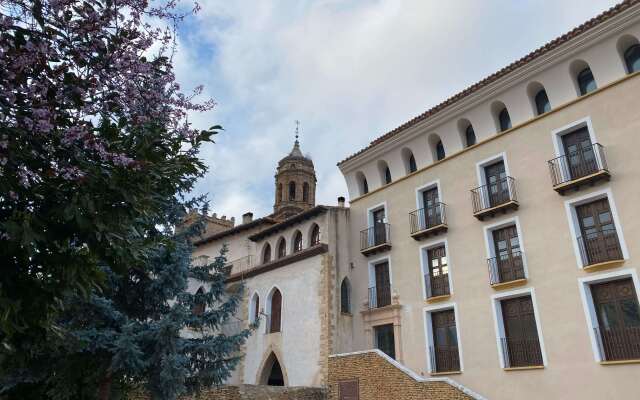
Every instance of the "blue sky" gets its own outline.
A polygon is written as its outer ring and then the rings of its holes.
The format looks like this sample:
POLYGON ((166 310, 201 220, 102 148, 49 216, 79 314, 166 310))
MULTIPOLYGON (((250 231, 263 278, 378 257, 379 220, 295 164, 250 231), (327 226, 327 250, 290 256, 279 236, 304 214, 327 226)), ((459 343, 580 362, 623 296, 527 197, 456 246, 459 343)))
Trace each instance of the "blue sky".
POLYGON ((323 1, 231 1, 201 0, 202 11, 185 21, 179 33, 179 49, 175 59, 177 79, 186 91, 202 83, 205 87, 204 95, 215 99, 218 104, 214 111, 191 116, 194 126, 205 128, 219 123, 226 129, 213 144, 204 148, 202 156, 209 167, 209 174, 196 185, 196 194, 208 193, 213 212, 238 218, 248 210, 260 217, 272 212, 275 168, 278 160, 288 153, 292 146, 296 118, 301 121, 301 148, 314 159, 318 180, 317 203, 335 204, 338 196, 347 196, 346 186, 336 164, 377 137, 615 4, 608 0, 524 1, 470 0, 448 1, 415 0, 323 1))

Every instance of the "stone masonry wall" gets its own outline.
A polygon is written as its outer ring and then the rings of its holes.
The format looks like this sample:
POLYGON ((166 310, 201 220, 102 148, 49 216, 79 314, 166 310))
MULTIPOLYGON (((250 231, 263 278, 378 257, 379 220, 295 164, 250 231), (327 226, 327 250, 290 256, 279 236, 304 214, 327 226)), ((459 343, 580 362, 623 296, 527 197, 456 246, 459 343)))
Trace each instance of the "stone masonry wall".
MULTIPOLYGON (((180 400, 279 400, 325 400, 326 396, 325 391, 320 388, 294 387, 280 387, 247 385, 240 385, 238 386, 223 386, 205 391, 201 393, 200 397, 184 397, 180 400)), ((129 400, 152 400, 148 395, 140 394, 129 396, 129 400)))
POLYGON ((466 400, 479 399, 463 392, 449 381, 443 380, 418 380, 401 369, 376 352, 372 351, 343 355, 331 356, 329 360, 328 400, 339 400, 339 382, 358 380, 359 400, 466 400))

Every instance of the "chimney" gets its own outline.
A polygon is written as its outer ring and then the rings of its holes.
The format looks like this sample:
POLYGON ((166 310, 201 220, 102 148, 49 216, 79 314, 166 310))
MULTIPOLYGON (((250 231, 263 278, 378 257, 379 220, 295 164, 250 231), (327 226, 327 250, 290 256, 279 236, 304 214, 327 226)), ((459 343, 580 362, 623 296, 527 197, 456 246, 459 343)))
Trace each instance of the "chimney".
POLYGON ((338 198, 338 206, 341 207, 345 207, 345 197, 341 196, 339 197, 338 198))
POLYGON ((242 215, 242 224, 246 224, 252 222, 253 218, 253 214, 252 212, 248 212, 242 215))

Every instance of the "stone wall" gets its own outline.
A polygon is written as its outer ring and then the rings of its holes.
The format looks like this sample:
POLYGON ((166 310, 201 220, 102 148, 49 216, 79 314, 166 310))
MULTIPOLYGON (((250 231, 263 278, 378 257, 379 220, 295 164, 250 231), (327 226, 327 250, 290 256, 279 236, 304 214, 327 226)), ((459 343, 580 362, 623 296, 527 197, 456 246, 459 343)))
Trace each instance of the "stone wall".
MULTIPOLYGON (((325 400, 326 396, 325 391, 319 388, 295 387, 279 387, 267 386, 245 385, 237 386, 223 386, 205 391, 201 393, 200 397, 185 397, 181 400, 265 400, 325 400)), ((152 400, 149 396, 141 394, 129 396, 129 400, 152 400)))
POLYGON ((357 381, 357 388, 359 397, 349 397, 349 399, 368 400, 470 400, 474 399, 479 400, 483 398, 451 380, 447 378, 421 378, 377 350, 372 350, 342 355, 334 355, 329 358, 328 400, 339 400, 339 388, 340 382, 357 381))

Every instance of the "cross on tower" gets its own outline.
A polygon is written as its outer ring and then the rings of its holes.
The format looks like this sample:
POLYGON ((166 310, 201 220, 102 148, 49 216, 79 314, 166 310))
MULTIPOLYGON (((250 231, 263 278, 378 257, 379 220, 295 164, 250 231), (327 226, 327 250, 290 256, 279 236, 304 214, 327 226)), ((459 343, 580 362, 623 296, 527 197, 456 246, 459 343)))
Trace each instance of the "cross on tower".
POLYGON ((296 127, 295 132, 295 137, 297 143, 299 136, 299 128, 300 122, 299 120, 295 120, 296 127))

